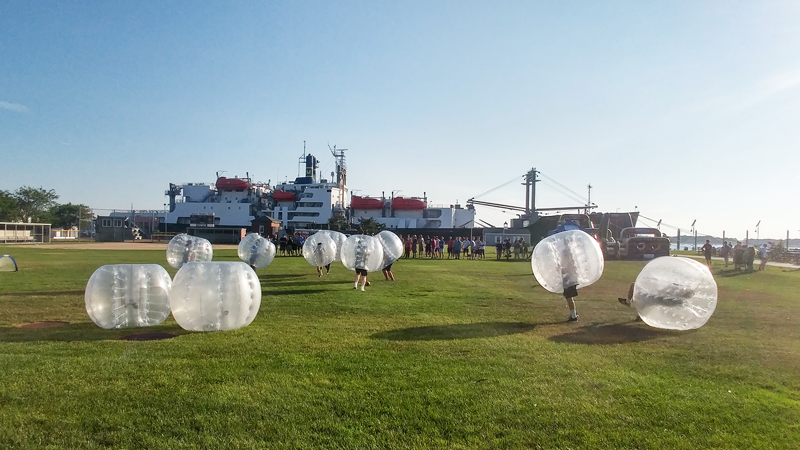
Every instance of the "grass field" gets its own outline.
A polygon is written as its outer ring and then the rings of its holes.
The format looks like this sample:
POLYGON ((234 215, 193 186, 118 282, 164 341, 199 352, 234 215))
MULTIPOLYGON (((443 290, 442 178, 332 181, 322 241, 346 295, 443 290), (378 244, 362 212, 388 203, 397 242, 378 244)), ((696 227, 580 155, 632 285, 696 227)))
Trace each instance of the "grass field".
MULTIPOLYGON (((655 329, 634 320, 635 312, 617 303, 644 264, 636 262, 608 262, 602 280, 580 291, 577 301, 580 323, 565 323, 568 313, 563 298, 537 287, 526 261, 459 261, 401 260, 394 265, 395 283, 373 273, 367 292, 352 290, 353 273, 335 263, 331 275, 320 278, 301 257, 278 257, 269 268, 259 270, 263 293, 260 314, 248 328, 228 332, 192 333, 181 330, 171 318, 158 327, 109 331, 93 325, 84 308, 84 288, 91 274, 103 264, 159 263, 173 275, 162 250, 113 251, 0 245, 0 254, 13 254, 21 269, 16 273, 0 273, 0 449, 124 448, 128 449, 375 448, 721 448, 800 448, 800 271, 771 267, 765 272, 737 274, 715 263, 720 302, 711 320, 699 330, 676 332, 655 329), (173 339, 145 341, 120 340, 124 336, 145 332, 172 333, 173 339), (69 322, 61 326, 31 327, 22 325, 48 321, 69 322)), ((235 250, 215 250, 215 260, 237 260, 235 250)))

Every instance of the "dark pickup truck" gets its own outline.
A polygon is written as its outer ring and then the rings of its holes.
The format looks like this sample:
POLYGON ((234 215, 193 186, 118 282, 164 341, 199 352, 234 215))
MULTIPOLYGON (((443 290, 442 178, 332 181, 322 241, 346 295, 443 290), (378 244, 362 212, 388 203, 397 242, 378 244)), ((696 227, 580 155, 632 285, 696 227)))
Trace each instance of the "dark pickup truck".
POLYGON ((622 230, 619 241, 619 255, 620 259, 638 260, 646 260, 656 258, 662 256, 669 256, 670 252, 670 240, 656 228, 626 228, 622 230))

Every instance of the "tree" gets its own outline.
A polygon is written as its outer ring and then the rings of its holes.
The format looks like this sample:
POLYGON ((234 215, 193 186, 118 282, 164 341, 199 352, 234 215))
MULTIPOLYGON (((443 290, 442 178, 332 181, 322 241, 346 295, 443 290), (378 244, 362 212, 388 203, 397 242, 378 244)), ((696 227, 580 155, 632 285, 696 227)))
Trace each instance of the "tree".
POLYGON ((59 197, 54 190, 46 190, 43 188, 34 188, 26 186, 17 189, 13 195, 17 202, 20 215, 20 219, 24 222, 46 222, 50 220, 49 212, 56 204, 55 200, 59 197))
POLYGON ((339 231, 346 231, 349 227, 349 226, 344 216, 340 215, 335 215, 328 221, 329 228, 330 230, 339 231))
POLYGON ((0 190, 0 222, 12 222, 20 220, 19 209, 18 203, 15 197, 8 191, 0 190))
POLYGON ((74 227, 80 229, 81 222, 91 221, 93 217, 93 214, 90 208, 81 204, 79 205, 69 204, 56 205, 51 208, 49 212, 53 228, 63 228, 68 229, 74 227))
POLYGON ((385 229, 386 227, 385 225, 377 221, 373 218, 365 218, 361 217, 359 223, 359 229, 361 234, 368 235, 373 235, 385 229))

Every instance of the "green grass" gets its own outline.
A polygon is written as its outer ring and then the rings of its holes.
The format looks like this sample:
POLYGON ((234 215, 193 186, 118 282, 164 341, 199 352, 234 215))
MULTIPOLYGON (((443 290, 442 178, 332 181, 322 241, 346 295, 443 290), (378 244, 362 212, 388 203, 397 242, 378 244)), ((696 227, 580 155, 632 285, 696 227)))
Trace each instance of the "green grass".
MULTIPOLYGON (((367 293, 352 290, 353 273, 335 263, 331 275, 320 278, 302 258, 278 257, 270 267, 259 270, 263 293, 260 314, 248 328, 228 332, 192 333, 181 330, 172 319, 148 329, 104 330, 92 324, 84 308, 83 290, 91 274, 102 264, 159 263, 174 275, 162 251, 61 250, 40 246, 0 246, 0 252, 14 255, 20 267, 19 273, 0 273, 0 448, 117 448, 140 449, 183 448, 487 448, 800 448, 800 337, 799 272, 771 267, 765 272, 737 275, 716 266, 720 302, 711 320, 699 330, 676 332, 655 329, 634 320, 635 312, 618 304, 644 263, 610 261, 600 282, 581 290, 577 302, 581 322, 565 324, 568 313, 563 298, 537 287, 527 262, 465 261, 400 260, 393 268, 398 281, 392 283, 373 273, 367 293), (118 339, 141 331, 178 334, 174 339, 136 342, 118 339), (19 327, 37 321, 67 321, 68 325, 48 328, 19 327)), ((215 260, 237 260, 235 250, 215 250, 215 260)))

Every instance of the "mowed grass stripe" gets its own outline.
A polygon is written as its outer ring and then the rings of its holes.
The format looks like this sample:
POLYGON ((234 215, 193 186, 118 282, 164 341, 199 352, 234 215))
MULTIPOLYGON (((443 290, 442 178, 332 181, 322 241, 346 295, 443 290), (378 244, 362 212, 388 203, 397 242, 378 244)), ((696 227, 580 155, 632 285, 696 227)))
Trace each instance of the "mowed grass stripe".
MULTIPOLYGON (((43 247, 0 246, 0 252, 14 255, 21 272, 0 275, 0 448, 663 448, 800 448, 800 326, 797 297, 800 273, 769 266, 767 272, 737 275, 715 265, 720 293, 719 307, 709 322, 699 330, 676 332, 654 329, 635 321, 635 312, 618 304, 644 263, 608 261, 603 278, 576 298, 581 322, 568 324, 564 299, 537 286, 527 261, 470 261, 401 260, 394 265, 397 282, 386 282, 380 273, 370 274, 372 285, 364 292, 352 290, 353 273, 335 263, 329 276, 317 277, 314 268, 298 257, 278 257, 270 267, 259 270, 263 293, 260 314, 248 328, 228 332, 191 333, 181 330, 172 319, 149 329, 103 330, 93 325, 85 312, 83 290, 91 274, 102 264, 157 263, 168 269, 163 251, 54 250, 43 247), (117 338, 138 332, 167 332, 178 336, 169 340, 133 342, 117 338), (67 321, 67 326, 25 329, 18 325, 41 321, 67 321)), ((214 259, 235 260, 235 250, 219 250, 214 259)))

